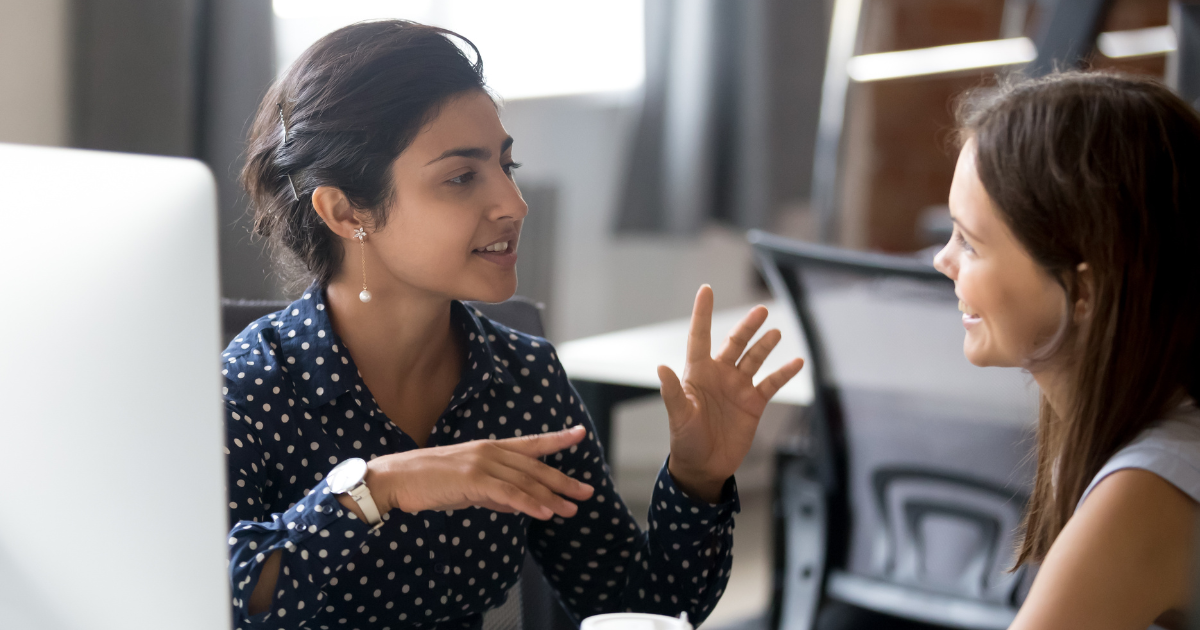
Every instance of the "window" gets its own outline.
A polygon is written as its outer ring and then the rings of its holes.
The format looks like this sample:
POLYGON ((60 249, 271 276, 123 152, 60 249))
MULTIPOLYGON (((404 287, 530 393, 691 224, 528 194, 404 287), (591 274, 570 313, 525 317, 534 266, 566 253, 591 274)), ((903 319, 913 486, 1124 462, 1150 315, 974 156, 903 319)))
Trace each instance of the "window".
POLYGON ((643 0, 511 0, 504 2, 489 0, 274 0, 277 65, 280 73, 318 38, 343 26, 366 19, 402 18, 453 30, 474 42, 483 55, 485 76, 491 88, 503 98, 514 99, 567 94, 627 91, 640 87, 644 78, 644 27, 643 0))

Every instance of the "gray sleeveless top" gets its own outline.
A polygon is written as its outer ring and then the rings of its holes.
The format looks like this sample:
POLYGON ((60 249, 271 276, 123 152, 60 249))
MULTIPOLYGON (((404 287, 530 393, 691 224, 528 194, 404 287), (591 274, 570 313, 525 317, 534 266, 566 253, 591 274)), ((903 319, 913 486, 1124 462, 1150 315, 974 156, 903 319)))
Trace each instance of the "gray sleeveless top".
POLYGON ((1094 477, 1077 504, 1077 509, 1100 481, 1116 471, 1130 468, 1147 470, 1166 480, 1195 501, 1200 502, 1200 411, 1191 400, 1172 411, 1166 418, 1146 429, 1129 444, 1114 454, 1094 477))
MULTIPOLYGON (((1123 469, 1142 469, 1152 472, 1169 482, 1195 501, 1200 502, 1200 411, 1191 400, 1177 408, 1165 418, 1144 430, 1129 444, 1114 454, 1094 477, 1077 504, 1076 511, 1097 484, 1110 474, 1123 469)), ((1166 630, 1157 625, 1153 625, 1147 630, 1166 630)))

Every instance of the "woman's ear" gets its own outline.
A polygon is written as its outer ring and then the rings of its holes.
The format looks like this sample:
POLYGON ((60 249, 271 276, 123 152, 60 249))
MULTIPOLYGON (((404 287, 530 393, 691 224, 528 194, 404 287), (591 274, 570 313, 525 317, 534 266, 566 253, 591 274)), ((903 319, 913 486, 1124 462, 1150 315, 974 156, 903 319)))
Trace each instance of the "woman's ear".
POLYGON ((1093 312, 1095 291, 1095 280, 1094 275, 1088 264, 1084 262, 1079 264, 1076 268, 1076 299, 1074 305, 1073 320, 1076 325, 1087 323, 1090 319, 1093 312))
POLYGON ((348 239, 352 238, 355 230, 363 226, 354 207, 340 189, 332 186, 319 186, 312 192, 312 202, 314 209, 331 231, 343 238, 348 239))

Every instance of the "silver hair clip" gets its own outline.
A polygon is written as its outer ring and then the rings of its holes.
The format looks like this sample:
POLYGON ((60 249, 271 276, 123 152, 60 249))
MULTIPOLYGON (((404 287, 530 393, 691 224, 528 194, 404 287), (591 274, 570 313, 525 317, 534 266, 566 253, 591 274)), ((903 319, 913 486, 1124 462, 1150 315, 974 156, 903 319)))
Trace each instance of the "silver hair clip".
MULTIPOLYGON (((283 103, 280 103, 278 111, 279 117, 283 131, 283 142, 285 145, 288 139, 289 131, 284 115, 283 103)), ((290 173, 287 173, 286 177, 289 183, 295 201, 299 202, 299 197, 297 189, 290 173)))
POLYGON ((290 174, 287 174, 286 177, 289 183, 291 189, 293 193, 294 201, 298 202, 299 198, 297 190, 293 180, 290 174))

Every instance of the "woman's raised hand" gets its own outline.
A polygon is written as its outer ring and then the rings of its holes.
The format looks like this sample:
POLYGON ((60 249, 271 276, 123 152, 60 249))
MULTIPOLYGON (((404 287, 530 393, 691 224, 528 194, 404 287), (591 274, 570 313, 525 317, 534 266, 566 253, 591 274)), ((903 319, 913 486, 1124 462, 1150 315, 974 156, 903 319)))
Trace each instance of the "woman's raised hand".
POLYGON ((668 366, 658 366, 662 396, 668 412, 671 437, 669 470, 674 480, 686 491, 710 502, 717 501, 724 482, 735 472, 749 450, 760 418, 769 399, 803 367, 803 360, 797 357, 754 386, 753 378, 768 355, 780 341, 781 333, 774 329, 767 332, 744 354, 747 344, 766 320, 768 310, 761 305, 752 309, 733 331, 716 357, 712 357, 710 346, 713 303, 712 288, 704 284, 696 295, 689 334, 686 364, 681 381, 668 366))
POLYGON ((508 513, 523 513, 546 521, 554 516, 571 517, 577 512, 577 505, 566 498, 579 501, 591 498, 593 487, 572 478, 536 459, 578 444, 587 435, 584 427, 579 425, 567 430, 500 440, 479 440, 453 445, 417 449, 377 458, 369 462, 366 483, 381 513, 397 508, 407 512, 460 509, 475 506, 508 513))

